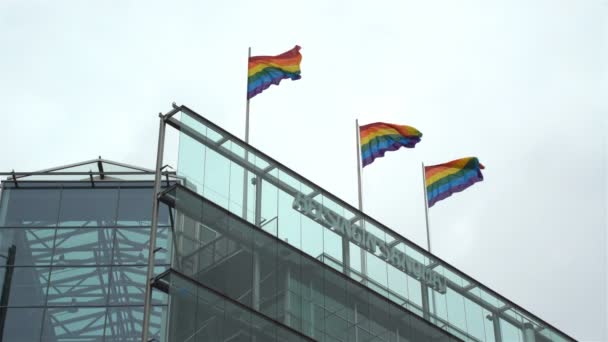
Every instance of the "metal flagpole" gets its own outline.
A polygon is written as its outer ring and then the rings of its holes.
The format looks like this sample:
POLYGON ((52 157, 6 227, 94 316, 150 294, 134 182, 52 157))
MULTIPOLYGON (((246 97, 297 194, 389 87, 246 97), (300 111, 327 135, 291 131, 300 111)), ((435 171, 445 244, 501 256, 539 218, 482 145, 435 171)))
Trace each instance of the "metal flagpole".
POLYGON ((427 240, 428 252, 431 253, 430 232, 429 225, 428 206, 428 202, 426 184, 426 177, 424 164, 422 161, 422 170, 423 188, 425 207, 426 232, 427 236, 427 240))
MULTIPOLYGON (((244 169, 243 182, 244 189, 243 190, 243 207, 242 216, 244 220, 247 220, 248 194, 248 189, 247 185, 248 173, 246 169, 244 169)), ((247 97, 246 106, 246 111, 245 134, 245 142, 249 145, 249 118, 250 100, 248 95, 245 96, 247 97)), ((248 63, 251 56, 251 46, 248 49, 248 63)), ((248 152, 246 148, 245 153, 245 159, 248 163, 248 152)), ((246 90, 247 95, 248 93, 246 90)), ((248 81, 247 85, 248 87, 248 81)), ((247 79, 248 80, 248 76, 247 79)))
POLYGON ((356 141, 357 161, 357 165, 358 187, 358 209, 363 212, 362 192, 361 169, 361 159, 360 136, 360 130, 358 122, 358 119, 356 119, 356 141))
MULTIPOLYGON (((250 101, 248 97, 247 96, 246 107, 246 118, 245 137, 245 142, 248 143, 249 141, 249 113, 250 101)), ((251 56, 251 47, 249 47, 248 50, 248 63, 251 56)))
MULTIPOLYGON (((252 305, 255 310, 259 309, 260 297, 260 271, 259 254, 254 251, 252 257, 252 265, 253 269, 252 274, 252 305)), ((260 210, 261 185, 261 178, 256 176, 255 181, 256 190, 255 199, 254 222, 255 226, 259 227, 261 220, 260 210)), ((243 184, 243 210, 242 215, 244 220, 248 221, 247 217, 248 215, 248 170, 244 167, 243 184)), ((246 91, 247 97, 246 106, 245 143, 249 144, 249 123, 250 101, 248 95, 248 91, 246 91)), ((248 49, 248 64, 251 57, 251 46, 248 49)), ((245 148, 245 160, 248 164, 248 150, 245 148)), ((247 88, 248 86, 248 74, 247 76, 247 88)))
MULTIPOLYGON (((424 162, 421 163, 422 169, 423 188, 425 207, 425 218, 426 226, 427 240, 428 252, 431 253, 430 232, 429 224, 428 207, 428 201, 426 185, 426 174, 424 164, 424 162)), ((434 315, 437 311, 436 308, 435 291, 431 290, 432 308, 434 315)), ((428 312, 426 314, 430 320, 431 316, 430 308, 428 308, 428 296, 426 302, 428 312)), ((423 288, 423 296, 425 291, 429 291, 425 285, 423 288)))
MULTIPOLYGON (((358 119, 356 119, 356 141, 357 165, 358 187, 358 207, 359 211, 363 212, 362 188, 361 171, 362 171, 361 158, 360 129, 358 122, 358 119)), ((361 249, 361 272, 364 278, 362 283, 366 284, 367 270, 366 257, 364 249, 361 249)), ((365 221, 363 218, 360 222, 362 230, 365 230, 365 221)))
POLYGON ((158 194, 160 193, 161 175, 161 171, 162 167, 165 135, 165 117, 160 113, 160 122, 158 143, 156 164, 154 186, 153 205, 151 223, 151 227, 148 256, 148 261, 145 296, 143 321, 142 328, 142 342, 148 342, 149 340, 148 334, 151 311, 152 291, 152 281, 154 273, 154 262, 155 246, 158 222, 158 215, 159 207, 158 194))

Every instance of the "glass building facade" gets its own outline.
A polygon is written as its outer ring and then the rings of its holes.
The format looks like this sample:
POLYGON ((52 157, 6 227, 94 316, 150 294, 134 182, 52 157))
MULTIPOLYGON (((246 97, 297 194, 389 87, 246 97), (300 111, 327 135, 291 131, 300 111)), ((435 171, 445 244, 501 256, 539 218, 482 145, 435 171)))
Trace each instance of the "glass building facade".
MULTIPOLYGON (((150 229, 153 183, 149 181, 25 181, 3 182, 0 209, 0 285, 0 341, 32 342, 37 341, 140 341, 150 229)), ((160 215, 157 244, 160 248, 156 262, 158 268, 167 268, 170 262, 169 232, 170 228, 168 210, 165 206, 160 215)), ((166 315, 167 295, 158 291, 154 296, 154 305, 150 330, 160 341, 161 323, 166 315)))
POLYGON ((173 271, 242 303, 318 341, 433 341, 452 340, 475 341, 572 341, 572 338, 380 223, 184 106, 174 108, 180 115, 167 115, 165 122, 180 132, 178 173, 185 181, 164 192, 160 200, 176 210, 175 260, 181 260, 181 265, 173 264, 173 271))
MULTIPOLYGON (((317 341, 338 342, 389 341, 393 342, 444 341, 542 342, 574 340, 570 337, 425 250, 187 108, 177 107, 163 118, 163 125, 178 130, 180 138, 177 176, 163 179, 162 189, 156 197, 160 205, 155 254, 151 318, 149 327, 150 341, 192 342, 207 341, 317 341)), ((0 335, 3 341, 141 341, 154 185, 148 172, 146 181, 126 172, 116 172, 115 178, 87 176, 83 167, 79 180, 67 180, 59 174, 51 180, 8 179, 2 183, 0 213, 0 283, 0 335)))

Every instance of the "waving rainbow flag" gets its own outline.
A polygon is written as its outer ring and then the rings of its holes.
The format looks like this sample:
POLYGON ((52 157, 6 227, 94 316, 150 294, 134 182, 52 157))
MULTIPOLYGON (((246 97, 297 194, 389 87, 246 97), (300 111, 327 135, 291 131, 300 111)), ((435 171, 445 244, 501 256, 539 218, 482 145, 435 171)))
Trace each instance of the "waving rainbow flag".
POLYGON ((483 176, 480 170, 485 168, 475 156, 455 160, 442 164, 429 166, 425 166, 425 175, 428 206, 431 207, 437 202, 450 196, 454 193, 462 191, 469 187, 475 183, 483 180, 483 176))
POLYGON ((301 78, 300 64, 302 59, 302 56, 299 51, 301 47, 296 45, 293 49, 276 56, 254 56, 249 58, 248 67, 248 80, 247 99, 250 99, 262 92, 273 84, 278 85, 284 79, 297 80, 301 78))
POLYGON ((403 125, 399 125, 381 122, 378 122, 360 126, 360 138, 362 162, 363 167, 372 163, 376 158, 383 157, 387 151, 395 151, 402 147, 413 148, 421 139, 423 133, 412 127, 403 125))

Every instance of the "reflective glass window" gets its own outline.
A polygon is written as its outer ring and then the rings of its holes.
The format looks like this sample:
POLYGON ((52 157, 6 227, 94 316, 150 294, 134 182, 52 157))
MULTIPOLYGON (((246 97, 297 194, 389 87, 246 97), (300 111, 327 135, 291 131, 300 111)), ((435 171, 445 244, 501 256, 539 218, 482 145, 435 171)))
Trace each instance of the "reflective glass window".
MULTIPOLYGON (((108 307, 105 328, 105 342, 140 342, 141 340, 143 317, 143 306, 127 307, 108 307)), ((166 311, 165 307, 154 306, 152 309, 150 320, 149 338, 156 338, 157 341, 162 341, 161 336, 161 332, 163 325, 162 320, 166 311)))
POLYGON ((14 258, 13 265, 20 266, 47 266, 51 264, 53 242, 54 242, 55 229, 40 229, 18 228, 12 229, 8 228, 0 229, 0 266, 4 266, 8 261, 9 255, 13 254, 14 258))
POLYGON ((68 265, 109 265, 111 262, 114 236, 114 229, 58 229, 56 233, 54 254, 53 259, 53 265, 63 266, 68 265))
MULTIPOLYGON (((120 228, 116 230, 114 249, 114 256, 113 263, 123 265, 138 265, 147 264, 147 260, 149 252, 149 248, 150 229, 145 229, 120 228)), ((156 265, 166 265, 170 263, 170 259, 169 228, 165 227, 159 227, 157 233, 156 248, 162 248, 155 253, 155 261, 156 265)))
POLYGON ((47 289, 49 281, 49 267, 8 267, 2 269, 0 282, 3 286, 4 290, 9 291, 8 303, 0 303, 0 305, 17 306, 40 306, 45 304, 47 289), (5 280, 11 278, 10 284, 6 284, 5 280))
MULTIPOLYGON (((143 305, 145 294, 145 281, 147 273, 147 266, 113 266, 111 272, 110 285, 108 289, 110 294, 109 303, 113 305, 135 305, 139 304, 143 305)), ((166 304, 166 295, 162 292, 156 290, 153 294, 153 304, 166 304)), ((159 274, 166 269, 163 267, 155 267, 155 274, 159 274)))
MULTIPOLYGON (((153 188, 135 188, 125 187, 120 189, 117 222, 117 226, 136 227, 151 227, 152 210, 153 188)), ((168 208, 165 204, 160 203, 159 210, 159 217, 158 226, 165 226, 170 224, 168 208)))
POLYGON ((153 188, 121 188, 120 191, 117 224, 119 226, 151 226, 152 209, 153 188))
POLYGON ((68 307, 64 308, 47 308, 41 341, 65 342, 77 340, 83 342, 102 341, 103 337, 106 312, 106 308, 68 307))
POLYGON ((105 305, 107 301, 107 296, 109 280, 109 267, 53 267, 51 274, 51 280, 48 295, 48 305, 55 305, 84 306, 95 305, 105 305))
POLYGON ((90 188, 67 188, 62 191, 59 225, 69 227, 100 226, 114 226, 116 222, 117 209, 118 203, 118 189, 90 188))
POLYGON ((17 189, 3 189, 2 196, 2 205, 7 207, 2 209, 6 211, 4 222, 0 222, 0 226, 16 227, 39 226, 45 227, 48 226, 55 226, 57 223, 58 211, 59 207, 60 189, 31 189, 33 188, 17 189))
POLYGON ((4 322, 3 331, 1 338, 2 341, 13 342, 25 342, 40 341, 42 322, 44 310, 43 308, 5 308, 0 310, 6 310, 6 318, 4 322))

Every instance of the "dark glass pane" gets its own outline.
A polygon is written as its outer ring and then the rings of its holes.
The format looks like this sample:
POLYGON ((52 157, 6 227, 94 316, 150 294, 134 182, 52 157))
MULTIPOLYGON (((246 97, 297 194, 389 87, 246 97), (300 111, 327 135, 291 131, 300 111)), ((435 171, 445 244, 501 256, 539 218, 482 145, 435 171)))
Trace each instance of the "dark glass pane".
MULTIPOLYGON (((152 211, 152 199, 153 189, 151 185, 149 188, 120 188, 120 198, 118 212, 118 218, 117 225, 127 227, 148 227, 151 225, 152 211)), ((165 204, 159 201, 158 226, 169 226, 171 221, 170 218, 169 207, 165 204)), ((161 188, 162 192, 165 188, 161 188)))
POLYGON ((0 208, 0 213, 5 212, 4 220, 0 221, 0 226, 13 226, 17 227, 26 226, 55 226, 57 222, 58 211, 59 207, 60 189, 5 189, 2 194, 2 208, 0 208))
POLYGON ((111 262, 114 229, 58 229, 56 234, 53 261, 53 266, 76 265, 109 265, 111 262))
MULTIPOLYGON (((141 340, 143 317, 143 307, 118 307, 108 308, 105 329, 105 342, 140 342, 141 340)), ((150 319, 149 339, 155 338, 161 342, 161 334, 163 311, 166 311, 166 307, 153 307, 150 319)))
POLYGON ((153 188, 120 188, 120 195, 117 225, 122 226, 151 226, 153 192, 153 188))
POLYGON ((115 226, 118 198, 118 189, 82 188, 78 189, 64 189, 62 194, 59 226, 74 226, 78 227, 89 226, 115 226))
POLYGON ((47 309, 46 316, 44 322, 42 341, 63 342, 71 342, 75 341, 82 342, 101 342, 103 339, 105 316, 106 316, 106 308, 65 307, 67 308, 53 308, 47 309))
MULTIPOLYGON (((123 265, 138 265, 147 264, 149 248, 150 229, 119 228, 116 232, 116 238, 115 242, 113 263, 123 265)), ((155 254, 155 265, 168 265, 170 262, 169 228, 165 227, 159 227, 157 231, 156 248, 160 248, 155 254)))
POLYGON ((48 292, 48 305, 55 305, 84 306, 93 305, 105 305, 107 300, 109 267, 59 267, 61 268, 53 267, 51 274, 51 285, 48 292))
MULTIPOLYGON (((111 273, 111 277, 109 290, 110 294, 110 298, 109 303, 119 305, 124 304, 135 305, 139 304, 143 305, 145 294, 145 281, 147 273, 147 266, 141 266, 135 267, 129 266, 113 266, 111 273)), ((166 294, 159 291, 153 291, 153 304, 166 304, 166 294)), ((166 269, 163 267, 155 267, 155 274, 161 273, 166 269)))
POLYGON ((2 341, 13 342, 31 342, 40 341, 40 337, 44 308, 9 308, 2 310, 6 310, 6 319, 3 328, 2 341))
POLYGON ((17 306, 35 306, 44 305, 47 291, 49 272, 49 268, 27 267, 8 267, 1 270, 2 277, 1 281, 3 286, 1 291, 8 291, 8 303, 0 303, 0 305, 17 306), (10 279, 8 285, 5 281, 10 279))
POLYGON ((3 227, 0 231, 0 266, 7 265, 9 257, 12 253, 14 259, 12 265, 21 266, 19 265, 36 266, 50 265, 51 261, 53 241, 55 233, 55 229, 34 229, 18 228, 12 229, 3 227))

